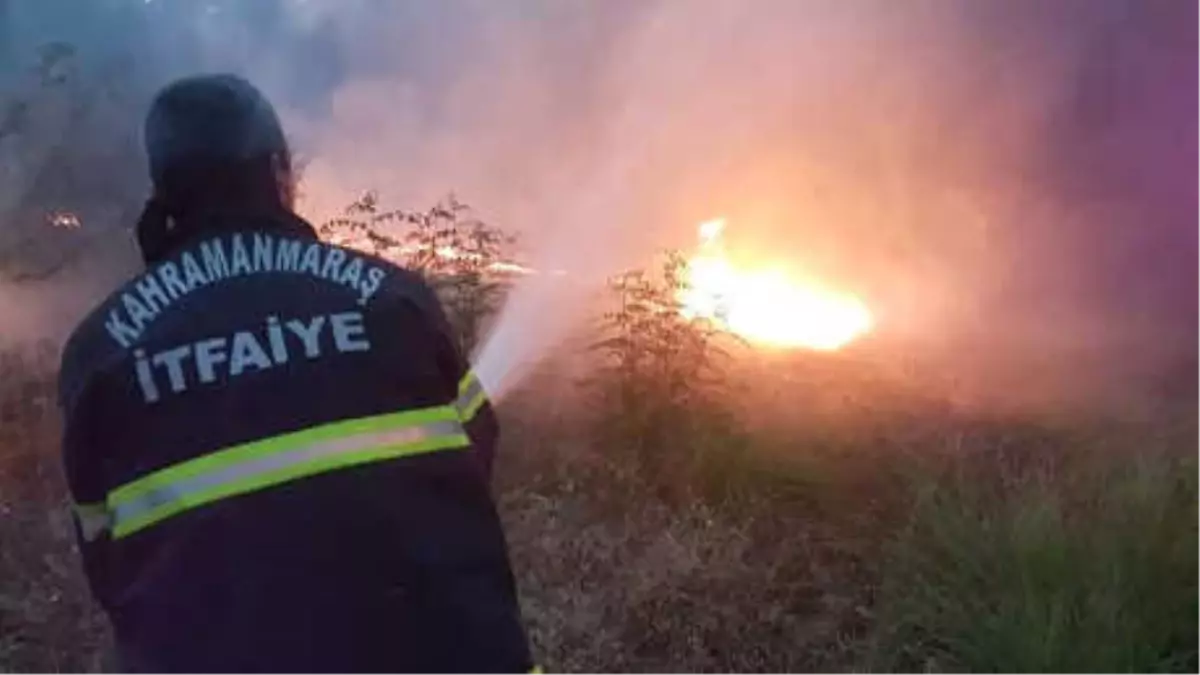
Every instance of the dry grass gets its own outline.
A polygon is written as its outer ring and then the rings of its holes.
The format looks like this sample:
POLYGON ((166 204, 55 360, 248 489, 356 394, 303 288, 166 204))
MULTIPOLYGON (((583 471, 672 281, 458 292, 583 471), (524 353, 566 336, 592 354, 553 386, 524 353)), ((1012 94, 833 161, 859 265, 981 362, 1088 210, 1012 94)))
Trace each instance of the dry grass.
POLYGON ((0 671, 96 671, 104 664, 107 642, 107 626, 88 596, 74 543, 65 488, 59 467, 57 450, 58 424, 52 379, 54 351, 43 348, 31 358, 0 353, 0 468, 0 671))
POLYGON ((807 462, 778 462, 786 448, 757 447, 755 459, 747 456, 744 436, 707 437, 705 447, 727 443, 728 457, 715 452, 678 469, 694 489, 681 498, 679 490, 661 491, 638 474, 632 454, 610 446, 588 445, 584 422, 573 408, 549 409, 544 401, 519 400, 505 407, 507 426, 500 480, 500 498, 530 634, 538 655, 549 668, 564 671, 724 671, 822 671, 858 669, 866 654, 863 649, 872 624, 880 529, 889 521, 884 503, 905 498, 895 490, 882 455, 846 457, 839 448, 803 447, 807 462))
POLYGON ((854 578, 860 554, 822 523, 799 514, 768 515, 751 522, 699 504, 682 512, 632 488, 621 501, 600 499, 570 473, 587 469, 586 464, 566 465, 557 484, 538 490, 506 489, 501 499, 528 626, 537 653, 550 669, 569 671, 787 671, 826 670, 844 667, 868 613, 864 587, 854 578))

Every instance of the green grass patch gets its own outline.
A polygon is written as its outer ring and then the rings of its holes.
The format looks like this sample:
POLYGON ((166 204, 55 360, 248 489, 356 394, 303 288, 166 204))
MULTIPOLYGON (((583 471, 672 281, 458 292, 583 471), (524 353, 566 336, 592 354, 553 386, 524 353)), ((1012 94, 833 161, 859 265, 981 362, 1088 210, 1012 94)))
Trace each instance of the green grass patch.
POLYGON ((883 578, 877 610, 880 622, 870 660, 872 667, 893 670, 1041 671, 1060 672, 1196 671, 1197 667, 1197 473, 1194 450, 1182 454, 1148 450, 1141 455, 1072 453, 1052 470, 1038 470, 998 482, 979 481, 972 471, 957 471, 921 484, 909 524, 888 544, 881 566, 883 578))

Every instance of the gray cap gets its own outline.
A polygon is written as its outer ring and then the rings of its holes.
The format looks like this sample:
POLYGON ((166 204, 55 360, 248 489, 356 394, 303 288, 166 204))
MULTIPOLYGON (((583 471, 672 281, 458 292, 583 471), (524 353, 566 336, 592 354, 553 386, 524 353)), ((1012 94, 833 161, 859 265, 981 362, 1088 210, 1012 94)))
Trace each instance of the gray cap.
POLYGON ((281 153, 287 155, 288 147, 278 118, 272 106, 254 86, 240 77, 222 74, 191 77, 179 80, 167 86, 155 98, 145 121, 144 140, 149 161, 151 177, 157 181, 172 166, 193 161, 210 162, 238 162, 281 153))

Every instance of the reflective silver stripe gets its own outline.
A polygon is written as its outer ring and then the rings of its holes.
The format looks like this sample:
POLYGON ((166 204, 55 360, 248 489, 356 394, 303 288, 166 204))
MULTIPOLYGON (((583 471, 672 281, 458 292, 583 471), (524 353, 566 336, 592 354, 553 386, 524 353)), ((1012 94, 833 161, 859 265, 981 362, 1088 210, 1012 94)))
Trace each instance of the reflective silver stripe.
POLYGON ((464 378, 460 386, 460 390, 455 405, 459 412, 460 416, 464 422, 470 421, 486 399, 486 393, 481 382, 474 373, 470 372, 464 378))
POLYGON ((179 480, 173 483, 149 490, 125 501, 111 504, 114 528, 120 537, 122 528, 165 506, 179 506, 188 507, 212 501, 203 497, 216 488, 231 490, 239 495, 265 486, 258 480, 278 471, 314 464, 313 471, 290 474, 271 485, 345 466, 330 467, 318 460, 358 453, 368 450, 413 444, 432 439, 460 436, 465 433, 460 422, 453 420, 442 420, 391 430, 371 432, 316 442, 297 448, 247 460, 179 480))
POLYGON ((83 539, 88 542, 95 541, 105 531, 110 527, 110 514, 104 504, 75 504, 72 509, 78 521, 83 539))

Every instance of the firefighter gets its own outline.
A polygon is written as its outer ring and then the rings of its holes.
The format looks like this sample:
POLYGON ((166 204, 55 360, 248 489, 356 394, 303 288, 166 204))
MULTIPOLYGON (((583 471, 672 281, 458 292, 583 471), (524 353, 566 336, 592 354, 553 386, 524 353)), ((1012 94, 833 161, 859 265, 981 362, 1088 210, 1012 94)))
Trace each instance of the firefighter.
POLYGON ((61 358, 60 401, 65 421, 63 452, 85 570, 94 595, 113 622, 120 667, 135 671, 529 671, 532 665, 520 618, 504 537, 488 487, 498 425, 482 389, 453 344, 439 301, 417 276, 376 257, 320 242, 311 226, 293 213, 292 161, 278 120, 266 98, 240 77, 217 75, 182 79, 158 93, 143 128, 154 192, 136 229, 147 269, 107 298, 72 334, 61 358))

